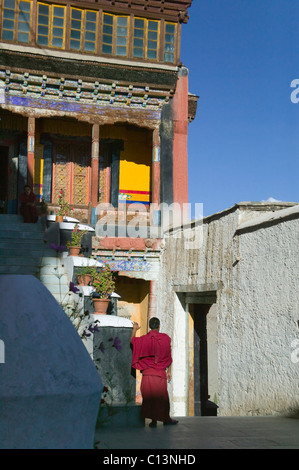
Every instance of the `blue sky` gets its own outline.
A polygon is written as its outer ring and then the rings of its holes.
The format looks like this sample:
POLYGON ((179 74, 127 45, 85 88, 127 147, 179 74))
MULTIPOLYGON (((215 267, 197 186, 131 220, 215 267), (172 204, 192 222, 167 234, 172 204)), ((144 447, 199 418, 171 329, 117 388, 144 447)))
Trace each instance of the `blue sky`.
POLYGON ((281 201, 299 202, 299 104, 291 102, 291 82, 299 77, 299 43, 298 36, 299 2, 295 0, 194 0, 189 11, 190 19, 182 28, 181 62, 189 69, 189 91, 199 96, 196 119, 189 125, 188 148, 189 170, 189 203, 203 203, 203 215, 206 216, 225 209, 243 201, 260 201, 272 198, 281 201))

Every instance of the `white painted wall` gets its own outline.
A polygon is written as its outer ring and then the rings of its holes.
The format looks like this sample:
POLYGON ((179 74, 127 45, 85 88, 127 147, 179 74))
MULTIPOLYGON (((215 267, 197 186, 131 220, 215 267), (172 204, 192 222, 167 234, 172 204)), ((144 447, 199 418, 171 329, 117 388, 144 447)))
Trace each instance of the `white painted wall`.
POLYGON ((185 416, 187 412, 187 403, 185 398, 188 393, 188 350, 187 341, 188 337, 187 322, 187 316, 184 308, 178 296, 174 293, 174 322, 172 346, 173 367, 172 368, 172 386, 171 401, 173 409, 173 414, 176 416, 185 416))
POLYGON ((214 310, 218 322, 213 341, 217 346, 217 352, 209 350, 209 355, 214 354, 214 362, 218 363, 218 369, 212 372, 215 377, 214 386, 218 386, 217 395, 220 415, 257 415, 289 413, 298 410, 299 363, 291 359, 294 355, 292 345, 299 336, 298 322, 299 318, 298 300, 299 296, 299 253, 298 249, 299 221, 299 206, 291 207, 291 203, 271 205, 243 203, 203 221, 202 230, 203 238, 197 249, 186 249, 183 230, 178 230, 165 239, 165 246, 161 259, 158 300, 158 308, 163 328, 173 338, 173 368, 174 374, 171 393, 173 413, 178 416, 185 413, 188 394, 187 362, 186 343, 188 337, 183 325, 187 315, 175 292, 199 292, 216 291, 217 299, 214 310), (237 232, 239 226, 243 231, 237 232))

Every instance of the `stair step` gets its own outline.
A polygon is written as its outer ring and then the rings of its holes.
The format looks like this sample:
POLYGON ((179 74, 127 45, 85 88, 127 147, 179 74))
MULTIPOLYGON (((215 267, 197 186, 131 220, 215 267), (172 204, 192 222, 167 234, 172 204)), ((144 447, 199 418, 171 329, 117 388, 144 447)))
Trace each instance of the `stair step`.
POLYGON ((6 232, 1 232, 1 227, 0 230, 0 242, 4 242, 11 241, 11 243, 18 243, 19 241, 23 243, 27 243, 29 242, 34 243, 38 242, 39 243, 45 243, 44 240, 44 234, 39 232, 21 232, 10 232, 12 231, 6 232))
POLYGON ((0 223, 0 233, 4 239, 6 236, 10 237, 11 235, 15 238, 17 238, 16 235, 20 235, 20 238, 24 233, 28 238, 32 234, 36 235, 37 234, 44 236, 45 232, 45 231, 40 228, 36 228, 31 230, 26 229, 25 231, 23 228, 14 226, 8 228, 5 224, 3 227, 0 223))
MULTIPOLYGON (((0 214, 0 224, 9 223, 22 223, 23 225, 23 218, 21 215, 13 214, 0 214)), ((32 225, 34 224, 29 224, 32 225)))
MULTIPOLYGON (((58 277, 55 276, 55 274, 48 274, 44 272, 42 273, 40 273, 39 278, 41 282, 47 285, 51 285, 55 284, 56 285, 58 284, 59 286, 59 281, 58 277)), ((66 275, 64 274, 60 279, 61 286, 62 285, 64 285, 68 287, 69 290, 69 283, 66 275)))
POLYGON ((41 251, 45 253, 50 254, 50 252, 52 252, 52 256, 55 251, 49 247, 49 245, 43 241, 37 240, 32 241, 32 240, 28 241, 24 240, 8 240, 10 239, 2 240, 0 238, 0 250, 4 250, 4 254, 5 253, 10 250, 11 251, 23 249, 23 251, 41 251))
POLYGON ((62 268, 58 267, 53 263, 47 263, 44 259, 40 267, 40 275, 49 275, 54 276, 58 279, 59 277, 64 275, 64 271, 62 271, 62 268))
POLYGON ((35 257, 30 258, 12 257, 2 257, 1 255, 0 260, 0 265, 5 266, 17 265, 28 266, 40 266, 41 260, 39 257, 35 258, 35 257))
POLYGON ((22 216, 11 214, 0 214, 0 274, 11 274, 32 275, 38 278, 49 290, 59 303, 61 299, 65 300, 69 291, 69 283, 68 278, 60 261, 55 252, 44 239, 45 229, 44 221, 40 220, 35 224, 24 224, 22 216))
POLYGON ((35 266, 22 266, 19 265, 15 266, 0 266, 0 274, 7 274, 5 275, 12 274, 30 274, 36 276, 38 273, 38 268, 35 266))
POLYGON ((60 286, 56 284, 45 284, 45 285, 50 292, 57 298, 59 302, 66 302, 67 298, 67 295, 69 291, 69 287, 66 285, 62 285, 60 286))
POLYGON ((10 222, 12 223, 0 223, 0 229, 1 231, 10 229, 13 230, 24 231, 28 232, 41 231, 43 230, 43 228, 41 224, 27 224, 15 222, 10 222))
POLYGON ((35 245, 35 246, 28 245, 26 248, 23 246, 12 246, 11 244, 6 247, 4 247, 0 246, 0 256, 9 257, 9 256, 16 257, 20 256, 21 257, 27 257, 25 258, 32 257, 53 257, 53 250, 40 248, 35 245))

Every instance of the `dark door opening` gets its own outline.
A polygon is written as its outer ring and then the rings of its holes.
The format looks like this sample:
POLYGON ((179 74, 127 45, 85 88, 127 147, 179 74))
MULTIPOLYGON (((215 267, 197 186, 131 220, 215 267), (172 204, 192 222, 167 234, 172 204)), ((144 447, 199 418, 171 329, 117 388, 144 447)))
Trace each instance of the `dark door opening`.
POLYGON ((9 147, 5 146, 0 146, 0 213, 7 213, 8 193, 8 163, 9 151, 9 147))
POLYGON ((208 392, 208 359, 207 336, 207 314, 210 308, 210 305, 202 304, 194 304, 194 416, 207 416, 208 414, 207 410, 208 392))

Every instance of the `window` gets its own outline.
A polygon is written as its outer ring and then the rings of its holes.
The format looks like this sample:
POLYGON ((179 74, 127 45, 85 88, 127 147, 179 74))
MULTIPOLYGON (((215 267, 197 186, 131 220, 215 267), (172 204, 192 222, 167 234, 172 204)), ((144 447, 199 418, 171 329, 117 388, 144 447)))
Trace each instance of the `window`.
POLYGON ((76 50, 81 50, 91 52, 96 52, 96 42, 97 20, 97 13, 92 11, 87 11, 71 8, 71 17, 70 44, 70 48, 76 50))
POLYGON ((71 9, 71 21, 70 42, 70 48, 73 49, 80 50, 81 48, 81 40, 82 20, 83 12, 80 10, 75 9, 71 9))
POLYGON ((168 63, 174 63, 176 59, 177 24, 165 21, 162 38, 159 20, 128 16, 102 12, 102 21, 100 21, 99 10, 91 10, 73 6, 68 8, 64 5, 44 3, 48 0, 36 1, 36 9, 34 0, 0 0, 2 4, 2 12, 0 36, 3 41, 13 41, 17 43, 32 44, 33 38, 38 46, 47 48, 66 49, 94 54, 99 53, 105 55, 124 57, 129 57, 141 60, 157 61, 161 60, 168 63), (164 56, 160 56, 159 51, 162 50, 160 40, 163 40, 163 52, 164 56), (99 51, 98 42, 101 38, 101 51, 99 51), (69 24, 69 34, 66 36, 66 28, 69 24), (101 27, 102 38, 98 36, 101 27), (70 39, 66 45, 66 37, 70 39))
POLYGON ((91 11, 87 11, 86 13, 85 22, 85 36, 84 49, 85 51, 96 52, 96 38, 97 24, 98 16, 96 12, 91 11))
POLYGON ((128 18, 126 17, 117 17, 117 34, 116 51, 116 55, 125 56, 127 55, 128 29, 128 18))
POLYGON ((38 3, 37 35, 37 43, 42 46, 48 46, 58 48, 64 48, 65 28, 65 7, 54 5, 50 5, 38 3))
POLYGON ((172 23, 165 23, 165 37, 164 42, 165 40, 164 49, 164 58, 165 62, 169 62, 173 63, 175 58, 175 43, 176 29, 176 25, 172 23))
POLYGON ((104 13, 103 16, 103 35, 102 52, 105 54, 114 54, 120 56, 128 56, 128 34, 129 30, 128 17, 124 16, 116 16, 104 13))
POLYGON ((106 54, 112 54, 113 34, 113 17, 112 15, 104 14, 103 17, 103 41, 102 52, 106 54))
POLYGON ((19 42, 29 43, 30 39, 31 6, 32 5, 30 1, 22 0, 4 0, 3 8, 2 21, 2 39, 11 41, 15 40, 19 42))
POLYGON ((143 58, 144 56, 144 42, 145 24, 145 20, 136 18, 134 22, 134 35, 133 52, 133 56, 137 58, 143 58))
POLYGON ((150 59, 157 60, 158 46, 158 22, 156 21, 148 21, 147 40, 147 58, 150 59))
POLYGON ((145 58, 153 60, 157 60, 158 56, 158 39, 159 25, 158 21, 152 21, 139 18, 135 18, 134 23, 133 55, 133 57, 138 58, 145 58))

